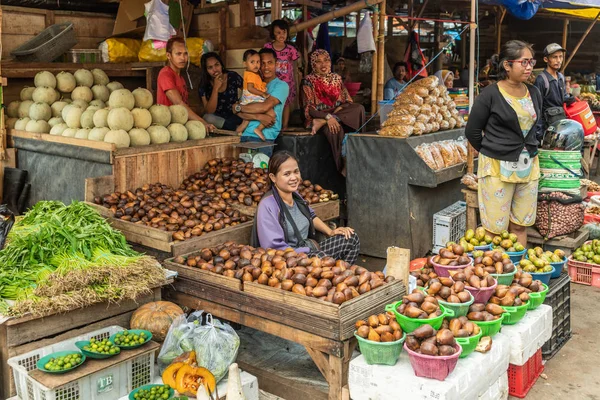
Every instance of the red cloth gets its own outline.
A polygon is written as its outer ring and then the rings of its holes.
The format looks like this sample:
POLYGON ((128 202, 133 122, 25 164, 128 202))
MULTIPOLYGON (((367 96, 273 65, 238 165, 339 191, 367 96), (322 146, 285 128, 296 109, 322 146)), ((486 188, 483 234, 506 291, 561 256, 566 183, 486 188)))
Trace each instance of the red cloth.
POLYGON ((167 90, 175 89, 180 93, 184 103, 188 104, 188 92, 186 83, 184 78, 167 65, 160 70, 157 81, 157 104, 168 106, 172 105, 172 103, 168 98, 166 94, 167 90))

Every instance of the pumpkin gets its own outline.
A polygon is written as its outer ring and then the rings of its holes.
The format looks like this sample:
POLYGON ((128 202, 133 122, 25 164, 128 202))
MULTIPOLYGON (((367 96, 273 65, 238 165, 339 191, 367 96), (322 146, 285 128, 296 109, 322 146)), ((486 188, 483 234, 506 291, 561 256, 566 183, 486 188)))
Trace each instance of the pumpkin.
POLYGON ((130 329, 144 329, 151 332, 155 341, 163 342, 173 321, 179 316, 184 314, 183 310, 174 303, 165 301, 158 301, 145 304, 137 309, 133 314, 130 321, 130 329))

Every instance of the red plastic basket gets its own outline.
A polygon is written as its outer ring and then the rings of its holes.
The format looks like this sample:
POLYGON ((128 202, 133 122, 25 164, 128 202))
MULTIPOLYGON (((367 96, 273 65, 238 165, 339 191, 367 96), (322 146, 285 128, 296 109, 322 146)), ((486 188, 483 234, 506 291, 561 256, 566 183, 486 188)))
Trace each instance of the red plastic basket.
POLYGON ((436 263, 433 261, 433 257, 431 257, 429 261, 433 266, 436 273, 439 277, 450 277, 450 271, 453 270, 463 269, 469 266, 473 265, 473 260, 471 257, 469 264, 457 266, 453 266, 443 265, 436 263))
POLYGON ((410 362, 416 376, 444 381, 449 374, 454 370, 457 364, 459 357, 462 352, 462 348, 458 343, 455 345, 456 353, 450 356, 430 356, 417 353, 409 349, 405 342, 404 347, 405 351, 408 353, 410 362))
POLYGON ((576 261, 570 256, 567 262, 569 274, 572 282, 587 285, 592 285, 592 273, 594 268, 593 265, 585 262, 576 261))
POLYGON ((509 395, 521 398, 525 398, 530 389, 531 389, 544 369, 542 362, 542 350, 541 348, 522 366, 517 366, 509 363, 508 373, 509 389, 509 395))

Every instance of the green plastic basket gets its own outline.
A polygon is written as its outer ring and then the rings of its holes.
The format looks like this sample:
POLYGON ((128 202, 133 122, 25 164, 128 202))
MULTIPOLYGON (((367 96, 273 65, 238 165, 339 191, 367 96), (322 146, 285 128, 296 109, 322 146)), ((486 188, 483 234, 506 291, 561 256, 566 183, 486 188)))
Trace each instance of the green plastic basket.
POLYGON ((502 324, 509 325, 513 325, 519 322, 525 315, 529 306, 529 301, 524 304, 520 306, 500 306, 506 311, 503 316, 502 324))
POLYGON ((544 290, 540 292, 535 292, 529 293, 530 300, 528 302, 528 310, 533 310, 537 308, 542 304, 544 303, 547 293, 549 289, 547 285, 543 283, 542 283, 544 290))
POLYGON ((482 336, 488 336, 492 337, 500 331, 504 317, 505 313, 500 316, 499 319, 492 321, 471 321, 479 326, 481 330, 482 336))
POLYGON ((497 280, 498 285, 505 285, 510 286, 517 272, 517 267, 515 267, 515 269, 512 273, 498 274, 490 274, 491 276, 497 280))
POLYGON ((435 329, 439 329, 443 322, 444 318, 454 318, 454 311, 447 309, 442 305, 440 305, 441 315, 435 318, 427 319, 410 318, 398 313, 396 309, 402 304, 402 300, 385 306, 385 311, 390 311, 394 313, 397 321, 405 333, 410 333, 412 332, 421 326, 427 324, 431 325, 435 329))
POLYGON ((462 316, 466 316, 468 314, 469 308, 474 302, 474 296, 469 292, 468 292, 470 296, 471 300, 466 303, 451 303, 440 300, 437 302, 445 308, 454 311, 454 317, 452 318, 457 318, 462 316))
POLYGON ((376 342, 360 337, 355 331, 354 335, 358 341, 360 350, 368 365, 387 365, 392 366, 396 364, 402 349, 406 336, 405 332, 400 340, 393 342, 376 342))
POLYGON ((477 335, 469 337, 463 338, 455 338, 456 342, 460 344, 462 348, 462 352, 459 358, 465 358, 473 352, 477 346, 482 335, 483 330, 481 328, 480 331, 477 335))

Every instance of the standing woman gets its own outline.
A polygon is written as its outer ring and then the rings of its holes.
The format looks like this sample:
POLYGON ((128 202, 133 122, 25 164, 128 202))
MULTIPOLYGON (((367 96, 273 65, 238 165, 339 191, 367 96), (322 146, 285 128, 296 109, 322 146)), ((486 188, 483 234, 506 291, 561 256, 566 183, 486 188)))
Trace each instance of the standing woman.
POLYGON ((306 76, 302 82, 303 100, 305 111, 306 127, 311 129, 313 135, 322 130, 330 143, 338 171, 344 176, 346 176, 345 160, 342 156, 342 145, 345 133, 354 132, 361 128, 365 120, 365 111, 362 105, 354 103, 343 83, 340 75, 331 72, 331 60, 328 52, 322 49, 313 51, 310 57, 312 73, 306 76))
POLYGON ((268 169, 271 187, 260 202, 254 220, 251 242, 252 246, 281 250, 291 247, 298 251, 321 257, 328 256, 354 264, 358 257, 360 248, 359 239, 352 228, 342 227, 332 229, 317 217, 306 201, 297 193, 298 187, 302 181, 297 159, 290 153, 286 151, 279 151, 270 158, 268 169), (320 242, 315 241, 317 231, 328 237, 320 242))
POLYGON ((233 71, 226 70, 220 56, 214 52, 210 52, 202 55, 201 60, 201 74, 199 88, 199 95, 203 103, 205 111, 204 119, 215 126, 220 129, 235 131, 238 126, 242 123, 242 119, 232 112, 232 106, 238 101, 243 84, 243 80, 239 74, 233 71))
POLYGON ((471 145, 479 152, 478 169, 478 196, 481 219, 483 227, 492 234, 498 234, 505 230, 515 233, 520 243, 527 246, 527 227, 533 225, 536 217, 538 181, 540 177, 537 134, 541 127, 540 123, 542 102, 542 95, 536 87, 527 83, 535 65, 534 51, 531 45, 522 41, 514 40, 506 43, 499 57, 497 68, 499 81, 485 88, 476 99, 469 117, 465 133, 471 145))

